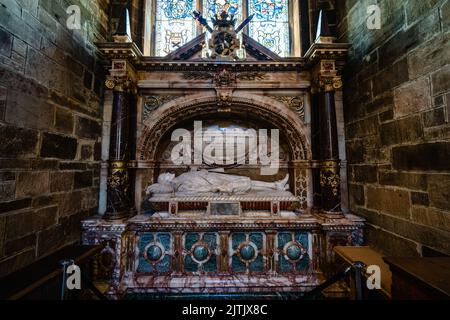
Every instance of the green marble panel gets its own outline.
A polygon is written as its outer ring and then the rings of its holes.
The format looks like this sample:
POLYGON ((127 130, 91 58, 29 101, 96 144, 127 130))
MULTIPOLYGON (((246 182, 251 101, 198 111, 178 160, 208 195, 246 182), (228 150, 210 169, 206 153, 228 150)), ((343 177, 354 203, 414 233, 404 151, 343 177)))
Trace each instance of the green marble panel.
POLYGON ((140 254, 139 256, 137 270, 138 273, 167 273, 171 271, 172 258, 170 254, 171 248, 171 233, 163 233, 147 232, 139 235, 138 249, 140 254), (147 250, 148 259, 145 258, 144 253, 147 250), (164 247, 164 252, 162 251, 160 247, 164 247), (154 243, 153 246, 149 244, 154 243))
POLYGON ((200 238, 200 234, 198 233, 187 233, 185 236, 185 241, 184 248, 187 250, 191 250, 192 246, 197 242, 198 242, 200 238))

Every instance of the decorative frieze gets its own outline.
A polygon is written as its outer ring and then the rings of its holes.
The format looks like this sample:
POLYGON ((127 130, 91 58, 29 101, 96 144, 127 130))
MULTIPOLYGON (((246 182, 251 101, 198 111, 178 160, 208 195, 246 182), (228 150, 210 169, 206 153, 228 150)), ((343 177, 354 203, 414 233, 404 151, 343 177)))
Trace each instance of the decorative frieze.
POLYGON ((199 71, 189 71, 183 73, 183 78, 187 80, 210 80, 220 78, 224 78, 226 75, 226 78, 233 79, 233 81, 239 80, 244 81, 258 81, 267 80, 269 77, 266 72, 234 72, 227 69, 223 69, 215 72, 199 71))
POLYGON ((240 80, 245 81, 254 81, 259 80, 257 81, 267 80, 269 77, 267 73, 261 72, 241 72, 237 74, 237 78, 240 80))

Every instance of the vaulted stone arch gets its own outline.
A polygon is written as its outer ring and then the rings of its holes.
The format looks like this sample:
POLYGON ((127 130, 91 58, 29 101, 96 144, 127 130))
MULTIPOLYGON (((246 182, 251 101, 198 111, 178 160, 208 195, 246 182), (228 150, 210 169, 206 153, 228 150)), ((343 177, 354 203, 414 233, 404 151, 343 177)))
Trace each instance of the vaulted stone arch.
POLYGON ((301 121, 296 113, 284 104, 272 98, 249 94, 236 94, 224 104, 218 105, 217 96, 212 94, 206 96, 203 94, 179 98, 171 101, 165 104, 158 109, 144 122, 138 143, 137 154, 137 158, 142 161, 156 161, 156 152, 161 140, 165 133, 179 123, 196 117, 224 113, 230 114, 231 117, 243 114, 251 114, 253 118, 260 119, 273 125, 286 135, 292 159, 293 161, 311 160, 311 150, 306 127, 301 121))

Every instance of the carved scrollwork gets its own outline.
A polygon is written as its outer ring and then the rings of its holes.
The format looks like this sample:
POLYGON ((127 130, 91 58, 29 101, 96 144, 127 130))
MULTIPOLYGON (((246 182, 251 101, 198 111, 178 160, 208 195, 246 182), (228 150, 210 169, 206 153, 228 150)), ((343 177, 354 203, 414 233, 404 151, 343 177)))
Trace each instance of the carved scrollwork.
POLYGON ((269 79, 268 78, 268 76, 266 73, 258 72, 242 72, 237 74, 237 79, 245 81, 265 80, 269 79))
POLYGON ((307 175, 306 170, 298 169, 296 170, 295 179, 295 188, 296 196, 299 197, 300 203, 300 208, 303 209, 307 208, 307 175))
POLYGON ((235 85, 237 79, 236 74, 226 69, 222 69, 221 71, 215 74, 214 75, 214 83, 216 87, 230 87, 235 85))
POLYGON ((328 186, 330 187, 332 191, 334 196, 338 196, 339 192, 340 182, 341 182, 340 175, 338 169, 339 168, 331 167, 326 167, 321 169, 320 174, 320 185, 323 187, 328 186))
POLYGON ((116 161, 111 163, 111 168, 110 175, 107 182, 108 184, 108 188, 111 190, 119 190, 126 193, 128 191, 129 183, 129 178, 125 162, 121 161, 116 161))
POLYGON ((333 91, 342 88, 343 84, 342 80, 340 76, 321 76, 319 79, 319 86, 322 90, 327 91, 333 91))
POLYGON ((149 118, 150 114, 157 109, 166 103, 167 103, 181 96, 177 95, 153 95, 151 96, 147 96, 144 103, 143 114, 143 121, 144 121, 149 118))
POLYGON ((111 76, 105 81, 105 85, 108 89, 116 91, 121 91, 135 93, 137 92, 137 87, 135 83, 132 79, 128 77, 111 76))
POLYGON ((214 76, 214 74, 207 72, 203 72, 193 71, 191 72, 184 72, 183 74, 183 78, 187 80, 209 80, 213 78, 214 76))
POLYGON ((299 117, 303 122, 305 121, 305 117, 304 100, 303 96, 269 96, 272 98, 281 102, 296 112, 299 117))

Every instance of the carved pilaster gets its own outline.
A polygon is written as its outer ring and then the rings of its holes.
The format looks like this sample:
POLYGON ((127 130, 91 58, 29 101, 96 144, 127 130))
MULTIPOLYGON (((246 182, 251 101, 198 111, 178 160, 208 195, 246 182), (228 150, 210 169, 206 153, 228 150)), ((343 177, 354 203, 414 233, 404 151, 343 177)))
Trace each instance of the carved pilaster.
POLYGON ((277 272, 276 267, 276 257, 275 253, 276 253, 275 243, 276 231, 271 230, 267 230, 269 231, 266 231, 267 241, 266 253, 267 259, 267 269, 268 273, 275 273, 277 272))
POLYGON ((229 272, 229 257, 228 250, 229 240, 229 236, 230 232, 228 231, 221 231, 219 232, 220 236, 220 248, 219 267, 219 271, 225 273, 229 272))
POLYGON ((306 210, 308 207, 308 173, 310 169, 306 168, 304 162, 292 161, 291 163, 293 175, 293 191, 295 195, 299 198, 300 208, 297 209, 306 210))
POLYGON ((319 270, 320 262, 321 246, 321 242, 320 240, 321 236, 319 232, 313 230, 312 235, 312 258, 311 266, 314 271, 319 270))
POLYGON ((183 273, 183 232, 181 231, 175 231, 177 232, 173 232, 174 238, 173 251, 173 267, 174 273, 179 274, 183 273))

